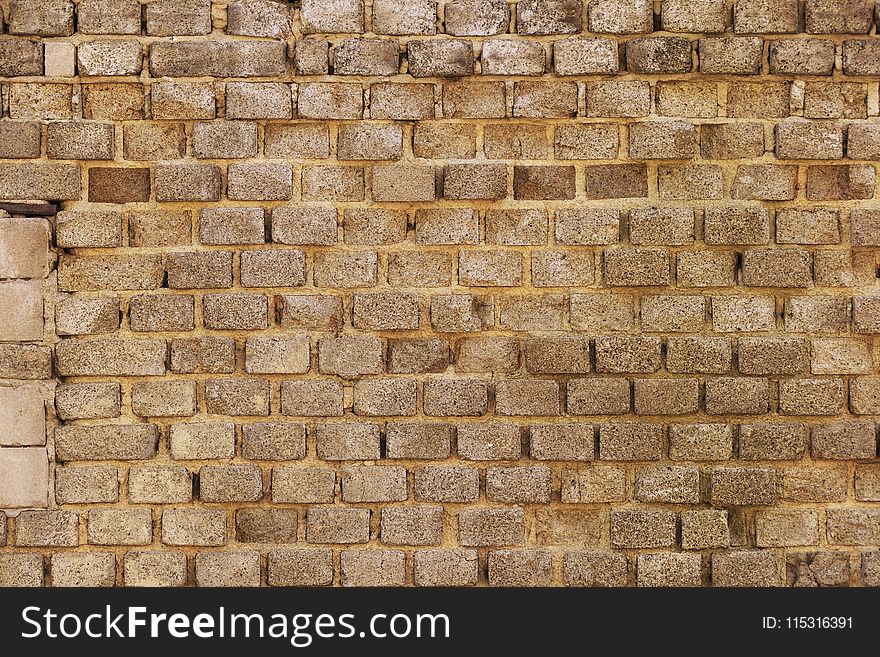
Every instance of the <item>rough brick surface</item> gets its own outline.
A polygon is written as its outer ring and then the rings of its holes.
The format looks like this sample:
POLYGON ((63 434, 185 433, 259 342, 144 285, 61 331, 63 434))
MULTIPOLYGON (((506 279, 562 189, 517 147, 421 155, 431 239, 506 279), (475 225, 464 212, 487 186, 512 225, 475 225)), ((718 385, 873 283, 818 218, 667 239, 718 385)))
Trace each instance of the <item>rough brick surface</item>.
POLYGON ((865 0, 84 0, 0 1, 0 509, 0 584, 278 586, 835 586, 880 584, 880 473, 876 419, 880 416, 877 167, 880 156, 876 78, 880 74, 876 3, 865 0))

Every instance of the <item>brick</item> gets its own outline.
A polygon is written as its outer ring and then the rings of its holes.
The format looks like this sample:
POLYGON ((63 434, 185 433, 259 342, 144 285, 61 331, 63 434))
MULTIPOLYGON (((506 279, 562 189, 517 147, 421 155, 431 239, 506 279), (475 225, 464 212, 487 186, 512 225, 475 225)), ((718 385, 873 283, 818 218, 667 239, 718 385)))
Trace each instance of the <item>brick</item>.
POLYGON ((186 468, 181 466, 134 466, 129 469, 128 476, 128 482, 129 500, 134 503, 148 503, 152 504, 175 503, 188 503, 192 501, 193 489, 193 481, 192 476, 186 468))
POLYGON ((756 517, 756 546, 761 547, 783 547, 817 545, 819 541, 819 529, 818 514, 814 511, 779 510, 760 512, 756 517))
POLYGON ((507 31, 509 19, 509 12, 508 5, 502 0, 490 0, 486 2, 473 2, 473 0, 454 0, 445 6, 444 28, 446 33, 458 36, 488 36, 507 31))
MULTIPOLYGON (((786 299, 784 314, 786 331, 797 332, 838 332, 844 330, 850 319, 850 306, 845 300, 832 297, 816 296, 794 296, 786 299)), ((779 230, 779 218, 777 218, 777 233, 779 230)))
POLYGON ((563 559, 563 579, 568 586, 610 587, 627 585, 628 569, 626 556, 621 553, 608 550, 591 550, 578 552, 565 552, 563 559))
POLYGON ((386 446, 388 458, 413 459, 441 459, 449 457, 451 450, 452 426, 443 423, 403 422, 388 422, 386 426, 386 446))
POLYGON ((798 31, 798 3, 794 0, 737 0, 734 4, 734 29, 736 33, 786 33, 798 31))
POLYGON ((381 339, 369 336, 343 336, 334 338, 323 338, 318 341, 319 359, 319 368, 322 373, 333 374, 346 378, 353 379, 365 374, 378 374, 384 372, 384 360, 383 345, 381 339))
POLYGON ((77 9, 77 31, 86 34, 140 34, 141 24, 141 9, 139 3, 135 0, 123 0, 119 2, 108 0, 82 0, 77 9))
POLYGON ((806 427, 801 424, 756 424, 752 425, 742 424, 739 430, 739 455, 742 460, 797 460, 803 458, 806 449, 807 437, 806 427))
POLYGON ((247 339, 245 347, 245 368, 248 373, 259 374, 295 374, 308 372, 310 364, 310 342, 307 335, 295 335, 287 337, 252 336, 247 339))
POLYGON ((841 501, 846 497, 848 476, 845 468, 831 467, 808 467, 788 468, 783 471, 783 499, 801 502, 818 502, 841 501))
POLYGON ((778 497, 778 479, 776 470, 771 468, 717 467, 711 471, 711 503, 715 506, 769 505, 774 503, 778 497))
POLYGON ((334 63, 334 75, 391 76, 398 74, 400 53, 397 43, 389 40, 367 39, 347 39, 333 47, 334 63))
POLYGON ((539 460, 589 461, 595 459, 595 453, 593 429, 592 425, 572 424, 565 425, 540 425, 532 426, 530 430, 530 457, 539 460))
MULTIPOLYGON (((40 123, 7 120, 0 124, 0 156, 6 159, 36 159, 40 157, 42 137, 40 123)), ((2 40, 0 40, 0 47, 2 47, 2 40)))
POLYGON ((797 119, 793 119, 776 124, 776 156, 781 159, 839 159, 843 157, 844 133, 841 126, 833 124, 819 123, 797 119))
POLYGON ((709 460, 713 461, 730 459, 732 455, 733 441, 733 431, 731 425, 721 424, 694 424, 690 425, 673 425, 669 427, 670 451, 670 458, 677 460, 681 459, 699 461, 709 460))
POLYGON ((289 287, 306 285, 306 270, 305 255, 302 251, 294 250, 268 249, 247 251, 241 252, 241 267, 240 274, 241 284, 245 287, 289 287))
POLYGON ((599 439, 600 459, 605 460, 618 460, 622 461, 643 460, 656 460, 661 457, 663 432, 661 425, 639 422, 617 422, 601 425, 599 433, 599 439))
POLYGON ((279 207, 272 210, 272 241, 277 243, 303 245, 331 245, 337 243, 338 219, 336 211, 332 209, 316 208, 299 208, 279 207))
POLYGON ((529 200, 573 200, 576 194, 575 185, 575 168, 571 166, 514 166, 514 198, 529 200))
POLYGON ((306 540, 310 543, 326 543, 345 544, 366 543, 369 539, 369 532, 370 510, 357 508, 309 508, 306 513, 306 540))
MULTIPOLYGON (((143 56, 140 43, 135 40, 129 41, 104 41, 88 42, 80 44, 76 52, 77 68, 80 76, 114 76, 139 75, 143 65, 143 56)), ((72 76, 73 71, 72 62, 67 76, 72 76)))
POLYGON ((711 415, 721 415, 742 414, 749 415, 762 414, 768 412, 770 391, 769 381, 765 378, 755 377, 740 378, 730 377, 717 377, 706 381, 705 396, 706 412, 711 415))
POLYGON ((664 553, 655 553, 651 554, 640 554, 637 558, 637 585, 647 587, 691 587, 702 586, 702 560, 700 555, 694 554, 664 553))
POLYGON ((340 578, 343 586, 404 586, 406 577, 405 560, 405 552, 394 550, 349 550, 341 553, 340 560, 340 578))
POLYGON ((650 332, 700 332, 705 322, 705 299, 700 296, 672 295, 647 295, 641 298, 641 322, 643 330, 650 332))
POLYGON ((437 465, 439 466, 427 466, 416 469, 413 473, 413 489, 415 499, 421 501, 448 502, 453 503, 477 501, 479 494, 479 470, 471 467, 437 465))
POLYGON ((577 415, 620 415, 628 413, 630 409, 630 387, 628 381, 614 378, 592 379, 585 378, 571 380, 567 385, 567 409, 569 413, 577 415))
POLYGON ((731 342, 728 338, 711 336, 703 337, 668 337, 666 345, 666 367, 670 372, 681 373, 706 373, 723 374, 730 371, 732 360, 731 342))
POLYGON ((479 425, 459 425, 457 435, 459 456, 467 460, 514 460, 521 455, 521 444, 519 427, 513 424, 499 423, 479 425))
POLYGON ((797 374, 805 371, 808 358, 807 344, 803 339, 786 337, 743 337, 738 340, 738 352, 739 368, 741 373, 753 375, 774 374, 797 374))
POLYGON ((442 93, 443 115, 447 118, 504 118, 506 114, 506 89, 503 81, 495 82, 477 82, 461 81, 452 83, 444 83, 442 93))
POLYGON ((119 340, 114 338, 95 338, 86 340, 68 340, 60 343, 56 349, 57 366, 60 373, 67 376, 138 376, 161 375, 165 373, 165 359, 167 346, 164 340, 142 339, 119 340))
POLYGON ((812 552, 788 555, 786 560, 787 580, 789 586, 849 586, 850 572, 849 554, 837 551, 832 552, 812 552))
POLYGON ((529 76, 540 76, 545 72, 546 54, 543 46, 539 41, 521 40, 515 40, 508 38, 489 39, 484 43, 481 54, 481 70, 484 75, 529 76))
MULTIPOLYGON (((436 159, 473 159, 476 154, 476 127, 471 125, 439 122, 420 122, 414 127, 413 144, 414 155, 419 158, 436 159)), ((392 154, 389 150, 387 159, 395 159, 400 157, 400 148, 392 154)), ((382 126, 382 130, 388 130, 389 126, 382 126)), ((418 209, 417 214, 425 211, 418 209)), ((435 212, 439 210, 426 210, 430 212, 435 212)))
POLYGON ((297 110, 300 118, 317 119, 361 119, 363 114, 363 92, 360 84, 353 83, 314 82, 299 84, 297 110))
POLYGON ((801 209, 785 208, 776 213, 776 233, 777 243, 802 244, 836 244, 840 242, 839 214, 837 211, 820 208, 810 209, 801 209))
POLYGON ((235 528, 237 541, 244 543, 288 543, 295 542, 298 522, 296 509, 262 508, 241 508, 236 511, 235 518, 235 528))
POLYGON ((0 555, 0 585, 7 587, 39 587, 44 585, 44 559, 41 554, 33 553, 18 553, 8 552, 0 555))
POLYGON ((388 360, 388 368, 391 373, 444 372, 448 366, 450 361, 450 350, 448 342, 438 339, 397 339, 389 341, 388 360))
POLYGON ((876 176, 875 168, 871 165, 828 165, 824 166, 809 166, 807 171, 806 196, 808 200, 848 200, 873 198, 876 176))
POLYGON ((863 553, 862 558, 862 572, 863 580, 866 586, 877 586, 878 581, 880 581, 880 575, 878 575, 878 567, 880 567, 878 563, 878 551, 874 551, 863 553))
POLYGON ((735 254, 728 251, 691 251, 678 253, 675 263, 676 267, 675 274, 680 287, 727 287, 733 285, 736 275, 736 259, 735 254))
POLYGON ((380 444, 380 429, 378 424, 325 424, 317 426, 317 453, 319 458, 327 460, 367 460, 379 458, 380 444))
POLYGON ((726 552, 716 552, 712 554, 711 561, 712 585, 722 587, 762 587, 781 586, 781 575, 782 567, 781 560, 777 553, 771 550, 733 550, 726 552))
POLYGON ((88 543, 94 545, 147 545, 152 542, 153 530, 151 514, 149 509, 116 508, 96 509, 89 511, 87 521, 88 543))
POLYGON ((355 382, 353 391, 354 397, 353 409, 356 415, 373 416, 411 416, 416 414, 417 383, 411 379, 391 379, 379 380, 362 380, 355 382))
POLYGON ((65 461, 90 460, 138 460, 152 458, 156 453, 159 437, 157 426, 150 424, 139 424, 135 425, 123 425, 65 426, 56 430, 56 450, 58 457, 65 461))
POLYGON ((497 382, 495 389, 496 399, 496 414, 500 415, 545 416, 559 415, 560 409, 559 384, 552 381, 534 381, 506 380, 497 382))
MULTIPOLYGON (((335 494, 335 487, 336 475, 334 470, 322 468, 306 468, 284 466, 272 468, 272 503, 324 503, 333 501, 335 494)), ((295 533, 291 533, 291 539, 295 539, 295 533)))
POLYGON ((849 125, 847 132, 847 157, 854 159, 861 159, 872 160, 877 158, 880 153, 880 130, 872 124, 862 123, 853 123, 849 125))
POLYGON ((400 35, 435 35, 437 16, 436 0, 377 0, 373 6, 372 25, 373 29, 377 34, 400 35))
POLYGON ((590 371, 590 347, 588 339, 574 336, 554 337, 528 339, 524 346, 525 363, 527 370, 533 373, 584 373, 590 371))
POLYGON ((273 586, 325 586, 332 583, 334 571, 332 550, 326 549, 298 549, 276 549, 268 551, 268 585, 273 586))
POLYGON ((725 0, 661 0, 661 25, 664 30, 672 32, 701 33, 719 33, 725 31, 727 15, 725 0))
POLYGON ((380 538, 382 543, 390 545, 438 545, 442 542, 443 524, 443 508, 431 506, 392 506, 381 509, 380 538))
POLYGON ((491 124, 484 127, 483 143, 483 149, 489 159, 546 159, 548 150, 547 134, 545 126, 516 123, 506 123, 502 124, 491 124))
POLYGON ((77 200, 81 197, 80 168, 75 164, 51 164, 45 163, 21 164, 5 163, 0 165, 0 199, 22 199, 35 198, 77 200))
POLYGON ((0 37, 0 73, 5 77, 14 77, 32 75, 42 75, 44 71, 44 54, 43 45, 38 40, 15 37, 5 37, 0 37))
POLYGON ((330 4, 317 0, 304 0, 301 5, 300 12, 303 25, 303 30, 307 33, 359 33, 364 31, 364 5, 362 0, 338 0, 330 4))
POLYGON ((15 340, 19 341, 38 340, 42 339, 44 312, 43 285, 41 281, 11 281, 0 284, 0 305, 4 312, 0 324, 0 328, 5 340, 15 340))
POLYGON ((450 549, 448 550, 417 550, 414 554, 413 562, 414 582, 416 586, 475 586, 478 578, 478 559, 476 550, 460 549, 450 549))
POLYGON ((577 84, 570 82, 523 81, 514 83, 513 117, 540 118, 570 118, 575 116, 577 112, 577 84))
POLYGON ((409 74, 416 78, 429 77, 457 77, 471 75, 474 71, 474 53, 472 44, 468 41, 448 39, 431 39, 419 41, 412 41, 407 44, 408 70, 409 74))
POLYGON ((45 379, 51 377, 51 349, 34 345, 9 344, 0 346, 0 377, 7 378, 28 380, 45 379))
POLYGON ((288 422, 266 422, 243 425, 242 430, 242 453, 246 458, 256 460, 295 460, 304 458, 306 450, 306 433, 305 426, 301 424, 288 422))
POLYGON ((653 4, 647 0, 636 0, 632 2, 627 2, 623 0, 591 0, 589 7, 589 28, 591 32, 626 34, 650 32, 653 30, 653 4))
POLYGON ((199 471, 199 483, 200 499, 205 502, 247 502, 258 501, 262 498, 263 492, 262 472, 258 466, 246 464, 236 464, 221 466, 203 466, 199 471))
POLYGON ((183 586, 186 581, 187 562, 185 554, 171 551, 143 551, 131 550, 126 553, 123 562, 123 578, 126 586, 183 586))
POLYGON ((610 373, 633 372, 653 372, 660 368, 660 342, 659 338, 639 336, 609 336, 595 338, 596 371, 610 373))
POLYGON ((634 402, 635 412, 640 415, 678 415, 689 414, 697 412, 699 404, 699 386, 697 380, 691 379, 635 379, 634 384, 634 402))
POLYGON ((517 331, 558 330, 562 328, 564 317, 564 296, 560 294, 547 294, 532 296, 509 296, 502 298, 499 304, 499 323, 502 328, 517 331))
POLYGON ((211 33, 211 6, 209 0, 184 0, 180 2, 176 0, 159 0, 147 4, 145 13, 147 34, 153 36, 188 35, 198 35, 211 33))
POLYGON ((620 66, 617 43, 611 39, 598 37, 575 37, 555 41, 553 47, 554 72, 561 76, 617 73, 620 66))
POLYGON ((170 429, 170 450, 172 458, 176 460, 207 460, 215 458, 229 459, 234 455, 235 435, 234 425, 230 423, 212 422, 196 422, 184 424, 173 424, 170 429))
POLYGON ((639 468, 636 472, 634 495, 637 500, 648 503, 691 504, 700 502, 700 492, 699 471, 696 467, 674 466, 652 466, 643 468, 639 468))
POLYGON ((877 443, 874 424, 869 422, 848 421, 828 424, 813 427, 812 434, 812 454, 814 458, 837 460, 868 459, 874 458, 877 454, 877 443))
POLYGON ((626 61, 628 71, 632 73, 651 74, 664 74, 685 73, 690 71, 692 67, 691 47, 689 39, 682 37, 647 37, 634 39, 626 41, 626 61))
POLYGON ((370 119, 412 120, 435 119, 434 84, 418 83, 405 84, 385 82, 370 85, 370 119))
POLYGON ((611 514, 611 541, 613 546, 618 548, 651 547, 670 547, 675 544, 676 522, 676 515, 670 511, 630 510, 613 510, 611 514))
POLYGON ((730 547, 730 532, 728 524, 728 511, 709 509, 705 510, 689 510, 681 512, 681 536, 682 548, 696 550, 710 548, 725 548, 730 547))
POLYGON ((853 297, 853 324, 855 332, 860 333, 870 333, 877 332, 880 325, 876 317, 878 297, 865 296, 853 297))
POLYGON ((148 381, 133 384, 131 404, 133 414, 142 417, 182 417, 191 416, 196 413, 197 399, 197 392, 196 381, 148 381))
POLYGON ((525 528, 523 510, 518 508, 509 509, 470 509, 462 510, 458 516, 459 540, 460 544, 466 547, 520 545, 524 543, 525 528))
POLYGON ((290 24, 292 17, 290 8, 270 0, 260 0, 247 2, 239 0, 230 4, 227 11, 227 33, 246 36, 283 38, 290 33, 290 24))
POLYGON ((586 86, 586 116, 591 118, 640 117, 646 116, 650 113, 651 95, 650 85, 646 81, 628 80, 612 80, 597 82, 588 82, 586 86))
POLYGON ((195 578, 197 586, 226 587, 260 586, 260 554, 255 551, 238 551, 236 552, 200 552, 196 555, 195 564, 195 578))
POLYGON ((226 515, 225 510, 215 509, 180 508, 176 509, 166 509, 162 512, 161 527, 162 544, 176 546, 218 546, 225 545, 227 540, 226 515))
POLYGON ((167 261, 168 286, 173 289, 210 288, 227 288, 232 286, 232 253, 223 251, 205 251, 203 252, 181 252, 169 253, 167 261))
POLYGON ((846 41, 843 43, 843 51, 842 68, 845 75, 851 75, 855 76, 864 75, 875 75, 878 69, 876 61, 877 46, 872 40, 861 40, 855 39, 846 41))
POLYGON ((268 381, 256 380, 218 379, 205 381, 205 400, 208 413, 239 416, 269 415, 269 398, 270 394, 268 381))
POLYGON ((805 15, 805 24, 807 32, 815 34, 831 34, 838 33, 851 34, 868 33, 871 23, 871 11, 869 6, 859 0, 832 1, 828 0, 810 0, 806 2, 805 15))
POLYGON ((846 389, 844 383, 841 379, 827 378, 807 378, 803 379, 790 379, 781 382, 779 392, 779 408, 781 413, 795 415, 835 415, 843 409, 846 399, 846 389))
POLYGON ((145 88, 139 84, 92 83, 82 85, 83 118, 98 120, 136 120, 145 118, 145 88))
POLYGON ((55 468, 55 499, 62 504, 78 504, 111 503, 118 501, 119 495, 119 487, 116 468, 111 466, 95 466, 87 467, 66 466, 55 468))
MULTIPOLYGON (((290 164, 283 162, 254 162, 230 164, 228 168, 228 181, 227 194, 230 199, 239 200, 286 200, 291 198, 293 183, 293 172, 290 164)), ((312 194, 314 190, 310 189, 304 193, 304 197, 312 194)))
POLYGON ((424 253, 408 253, 394 254, 389 257, 387 276, 389 284, 396 287, 443 287, 451 285, 453 268, 453 260, 449 255, 442 253, 422 252, 424 253))
POLYGON ((736 159, 757 157, 764 153, 764 135, 762 125, 754 123, 738 123, 705 124, 701 125, 701 154, 704 159, 736 159))
MULTIPOLYGON (((554 148, 556 157, 560 159, 576 160, 585 159, 612 159, 617 156, 619 145, 618 127, 601 124, 572 124, 558 126, 555 132, 554 148)), ((557 214, 578 212, 575 210, 560 210, 557 214)), ((582 215, 590 212, 581 210, 582 215)), ((601 211, 592 210, 594 214, 601 211)))
POLYGON ((816 338, 811 341, 811 373, 816 374, 862 374, 871 373, 873 366, 873 361, 869 345, 861 340, 842 338, 816 338))
POLYGON ((706 74, 755 75, 760 73, 763 55, 763 40, 758 37, 709 37, 699 39, 698 45, 700 72, 706 74))
MULTIPOLYGON (((266 82, 231 82, 226 84, 225 106, 227 119, 290 119, 292 115, 292 100, 291 89, 287 84, 266 82)), ((267 154, 271 156, 276 155, 267 148, 267 154)), ((268 129, 278 127, 271 124, 265 127, 268 129)))
POLYGON ((829 509, 826 513, 826 531, 828 543, 835 545, 871 546, 875 544, 880 533, 880 514, 876 509, 862 508, 860 509, 829 509))
POLYGON ((432 328, 438 332, 476 332, 493 325, 494 309, 491 297, 485 297, 460 294, 458 295, 442 295, 432 297, 430 311, 432 328))
POLYGON ((775 74, 786 75, 808 75, 831 76, 834 67, 835 49, 833 41, 823 39, 773 40, 770 45, 769 54, 770 71, 775 74))
POLYGON ((265 295, 253 293, 234 293, 230 294, 211 294, 203 296, 203 320, 206 328, 220 330, 250 330, 267 328, 268 322, 268 303, 265 295))
POLYGON ((213 119, 216 115, 216 98, 213 86, 205 83, 194 83, 172 82, 157 82, 150 87, 150 93, 153 118, 158 119, 213 119))
POLYGON ((9 7, 8 26, 10 34, 30 34, 38 36, 68 36, 72 34, 74 29, 74 9, 73 2, 69 0, 50 0, 44 3, 37 3, 32 0, 12 0, 9 7))
POLYGON ((280 312, 279 323, 283 328, 298 329, 333 330, 342 325, 342 303, 341 298, 330 296, 296 295, 285 295, 279 298, 280 312))
POLYGON ((876 465, 856 466, 854 486, 856 499, 863 501, 877 501, 880 496, 880 472, 876 465))
POLYGON ((140 332, 149 331, 191 331, 194 327, 194 298, 189 295, 138 295, 131 298, 129 305, 129 324, 132 330, 140 332))
POLYGON ((664 249, 636 248, 619 246, 606 249, 604 253, 603 273, 606 284, 610 286, 652 286, 665 285, 669 284, 670 268, 670 260, 669 253, 664 249))
POLYGON ((664 116, 674 116, 701 118, 713 118, 717 116, 718 106, 718 92, 717 83, 678 81, 658 82, 656 89, 656 95, 657 113, 664 116))
POLYGON ((548 586, 552 579, 552 560, 550 552, 535 550, 497 550, 489 552, 488 563, 488 577, 490 586, 516 586, 520 587, 537 586, 548 586))
POLYGON ((466 379, 462 378, 445 380, 438 379, 426 381, 424 385, 424 393, 423 404, 425 414, 429 416, 476 416, 485 414, 488 409, 488 390, 485 382, 475 379, 466 379))
POLYGON ((51 557, 52 586, 57 587, 110 587, 115 584, 116 574, 116 559, 113 552, 100 552, 76 553, 55 553, 51 557))
POLYGON ((797 191, 797 167, 784 165, 741 165, 737 167, 731 191, 731 197, 736 200, 749 200, 782 201, 795 199, 797 191))
POLYGON ((808 118, 837 118, 864 119, 867 115, 867 85, 856 83, 843 83, 811 82, 805 85, 804 100, 804 116, 808 118))
POLYGON ((22 511, 16 519, 12 540, 15 546, 36 547, 71 547, 79 545, 79 517, 77 513, 68 511, 51 510, 49 511, 22 511))
POLYGON ((164 211, 138 210, 127 213, 129 245, 138 247, 143 246, 179 246, 191 243, 192 227, 191 215, 189 211, 178 211, 170 210, 164 211))
POLYGON ((588 165, 585 169, 584 174, 586 185, 586 198, 593 200, 616 198, 642 198, 647 197, 647 170, 645 164, 609 164, 605 165, 588 165))
POLYGON ((775 326, 775 308, 773 298, 764 296, 731 296, 715 296, 711 298, 711 308, 714 330, 718 332, 759 331, 769 331, 775 326))

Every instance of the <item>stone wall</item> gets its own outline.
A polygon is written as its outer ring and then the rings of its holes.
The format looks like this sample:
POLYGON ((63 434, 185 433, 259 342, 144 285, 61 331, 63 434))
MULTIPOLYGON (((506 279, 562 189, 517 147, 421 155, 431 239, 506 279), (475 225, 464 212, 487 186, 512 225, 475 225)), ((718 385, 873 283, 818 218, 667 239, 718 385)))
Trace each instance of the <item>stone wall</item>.
POLYGON ((871 0, 237 0, 0 0, 0 296, 0 531, 0 585, 875 585, 880 585, 880 374, 880 218, 876 166, 880 151, 880 8, 871 0))

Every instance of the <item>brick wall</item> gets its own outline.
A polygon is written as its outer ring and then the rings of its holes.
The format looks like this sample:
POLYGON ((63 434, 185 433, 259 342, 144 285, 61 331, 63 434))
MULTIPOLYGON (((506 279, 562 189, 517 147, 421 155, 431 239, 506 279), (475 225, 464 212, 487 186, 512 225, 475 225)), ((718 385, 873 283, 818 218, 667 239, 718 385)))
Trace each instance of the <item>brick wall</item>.
POLYGON ((0 585, 762 585, 880 585, 880 371, 880 211, 875 167, 880 150, 880 9, 872 0, 340 0, 0 0, 0 198, 9 214, 0 218, 0 504, 0 585), (47 221, 28 210, 57 206, 47 221))

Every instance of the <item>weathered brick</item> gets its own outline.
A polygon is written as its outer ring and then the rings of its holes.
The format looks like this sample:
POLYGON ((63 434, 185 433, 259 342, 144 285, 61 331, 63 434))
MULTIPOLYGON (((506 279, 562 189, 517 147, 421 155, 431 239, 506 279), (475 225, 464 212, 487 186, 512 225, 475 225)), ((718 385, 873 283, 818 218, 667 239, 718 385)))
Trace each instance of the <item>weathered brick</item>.
POLYGON ((218 546, 225 545, 227 540, 226 514, 225 510, 197 508, 177 508, 175 509, 166 509, 162 512, 161 525, 161 536, 163 544, 175 546, 218 546))
POLYGON ((151 514, 149 509, 117 508, 91 510, 88 514, 87 524, 88 542, 93 545, 147 545, 151 543, 153 538, 153 528, 151 514))
POLYGON ((413 472, 413 487, 415 499, 421 501, 448 502, 456 503, 477 501, 479 494, 479 470, 471 467, 438 465, 419 468, 413 472))
POLYGON ((552 560, 550 552, 537 550, 494 550, 489 553, 488 562, 488 577, 490 586, 515 586, 519 587, 538 586, 548 586, 552 579, 552 560))
POLYGON ((828 542, 833 545, 843 545, 870 546, 875 545, 880 534, 880 514, 877 509, 867 508, 859 509, 829 509, 826 513, 826 531, 828 542))
POLYGON ((423 403, 425 414, 431 416, 474 416, 486 414, 488 408, 488 391, 486 383, 477 379, 433 379, 425 382, 423 403))
POLYGON ((449 550, 417 550, 414 555, 413 563, 414 575, 414 582, 416 586, 475 586, 478 579, 478 559, 476 550, 460 549, 449 550))
POLYGON ((345 544, 366 543, 369 539, 369 532, 370 510, 357 508, 315 508, 307 509, 306 516, 306 540, 310 543, 324 543, 345 544))
POLYGON ((742 460, 795 460, 803 458, 805 452, 807 439, 807 431, 805 426, 801 424, 741 424, 739 430, 739 455, 742 460))
POLYGON ((319 458, 330 460, 367 460, 379 458, 380 446, 380 427, 376 424, 322 424, 317 427, 317 453, 319 458))
POLYGON ((483 45, 481 56, 482 73, 486 75, 527 76, 540 76, 545 72, 546 54, 543 46, 539 41, 521 40, 515 40, 508 38, 488 39, 483 45))
POLYGON ((462 510, 458 516, 459 539, 460 545, 468 547, 518 545, 524 544, 525 534, 524 514, 522 509, 516 508, 508 509, 470 509, 462 510))
POLYGON ((712 585, 722 587, 769 587, 782 585, 782 565, 780 555, 772 550, 733 550, 725 552, 713 552, 711 560, 712 585))
POLYGON ((737 378, 733 377, 716 377, 706 381, 705 395, 706 413, 713 415, 745 414, 749 415, 762 414, 768 412, 770 397, 770 387, 769 382, 766 378, 754 377, 737 378))
POLYGON ((388 82, 384 82, 370 85, 370 119, 412 120, 435 119, 434 85, 426 83, 405 84, 388 82))
POLYGON ((728 510, 689 510, 681 512, 681 536, 682 548, 687 549, 725 548, 730 547, 730 530, 728 524, 728 510))
POLYGON ((628 569, 626 556, 622 553, 609 550, 593 550, 580 552, 566 552, 563 559, 563 578, 567 586, 611 587, 626 585, 628 577, 628 569))
POLYGON ((180 586, 185 585, 187 566, 186 555, 180 552, 168 551, 145 551, 131 550, 126 553, 123 562, 123 578, 126 586, 161 586, 165 587, 180 586))
POLYGON ((752 75, 760 73, 763 55, 763 40, 759 37, 709 37, 699 39, 698 46, 701 73, 710 74, 752 75))
POLYGON ((268 551, 268 585, 273 586, 325 586, 332 583, 334 573, 333 554, 332 550, 326 549, 276 549, 268 551))
POLYGON ((589 31, 622 34, 626 34, 650 32, 653 30, 653 4, 647 0, 636 0, 629 2, 622 0, 591 0, 589 7, 589 31))
POLYGON ((235 527, 237 541, 244 543, 290 543, 296 541, 297 528, 298 524, 297 513, 295 509, 268 508, 242 508, 237 510, 235 516, 235 527))
POLYGON ((172 458, 176 460, 194 460, 229 459, 234 455, 235 439, 235 427, 232 423, 210 422, 194 422, 185 424, 172 424, 170 430, 170 450, 172 458))
POLYGON ((246 464, 235 464, 222 466, 203 466, 199 471, 199 482, 200 500, 207 502, 251 502, 261 500, 263 493, 262 472, 258 466, 246 464))
POLYGON ((698 410, 699 402, 699 388, 698 381, 694 379, 635 379, 634 384, 634 402, 635 412, 640 415, 680 415, 694 413, 698 410))
POLYGON ((711 502, 714 506, 769 505, 774 503, 778 497, 778 483, 777 470, 769 468, 718 467, 711 470, 711 502))
POLYGON ((128 470, 128 482, 129 500, 134 503, 166 504, 171 503, 188 503, 192 501, 193 489, 192 476, 186 468, 181 466, 134 466, 128 470))
POLYGON ((198 35, 211 33, 211 5, 210 0, 157 0, 147 4, 145 14, 147 34, 154 36, 187 35, 198 35))
POLYGON ((620 415, 628 413, 630 409, 630 386, 629 381, 615 378, 583 378, 570 380, 567 385, 567 409, 569 413, 577 415, 620 415))
POLYGON ((846 388, 843 380, 836 378, 804 378, 802 379, 789 379, 780 382, 779 395, 779 408, 781 413, 795 415, 835 415, 843 409, 846 401, 846 388))
POLYGON ((66 466, 55 468, 55 499, 62 504, 77 504, 110 503, 118 501, 119 493, 119 487, 117 469, 111 466, 66 466))
POLYGON ((386 426, 386 445, 388 458, 413 459, 440 459, 447 458, 451 452, 452 426, 443 423, 403 422, 388 422, 386 426))
POLYGON ((627 421, 601 425, 599 432, 599 439, 600 459, 605 460, 637 461, 648 460, 656 460, 660 458, 663 450, 663 432, 662 425, 642 422, 631 422, 627 421))
POLYGON ((183 417, 195 415, 197 403, 197 387, 195 381, 175 381, 155 381, 139 382, 132 385, 131 402, 133 414, 142 417, 183 417))
POLYGON ((506 114, 506 89, 503 81, 493 82, 480 82, 461 81, 452 83, 444 83, 442 93, 443 103, 443 115, 447 118, 504 118, 506 114))
POLYGON ((561 76, 617 73, 620 66, 617 44, 613 39, 597 37, 575 37, 555 41, 553 45, 553 53, 554 71, 561 76))
POLYGON ((473 424, 458 426, 457 432, 458 450, 459 456, 466 460, 516 460, 521 454, 522 448, 520 430, 517 425, 497 422, 488 424, 477 425, 473 424))
POLYGON ((306 433, 305 426, 301 424, 288 422, 261 422, 242 426, 242 454, 247 458, 257 460, 295 460, 304 458, 306 450, 306 433))
POLYGON ((820 39, 795 39, 790 40, 776 40, 771 42, 769 52, 769 59, 770 69, 772 73, 784 75, 814 75, 831 76, 834 66, 835 50, 834 41, 820 39))
POLYGON ((270 387, 268 381, 258 380, 230 379, 208 379, 205 384, 205 400, 207 413, 238 416, 248 416, 269 415, 269 408, 270 387))

